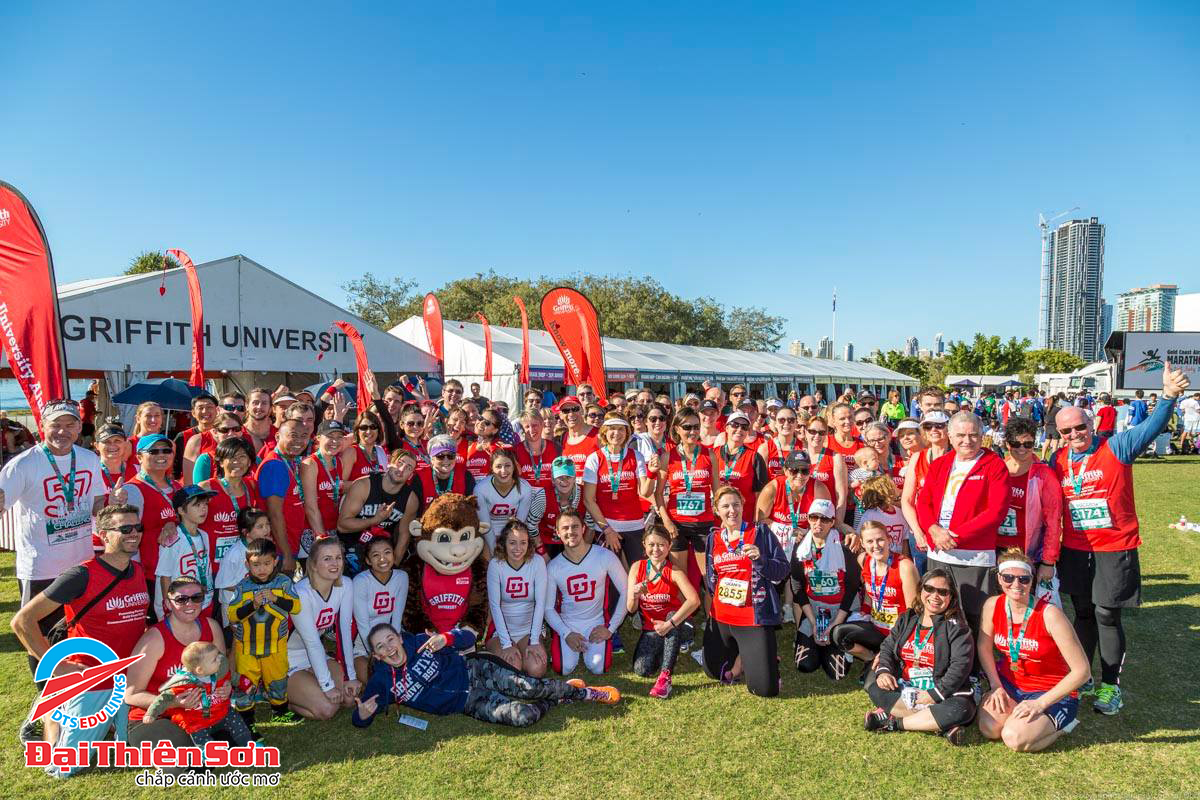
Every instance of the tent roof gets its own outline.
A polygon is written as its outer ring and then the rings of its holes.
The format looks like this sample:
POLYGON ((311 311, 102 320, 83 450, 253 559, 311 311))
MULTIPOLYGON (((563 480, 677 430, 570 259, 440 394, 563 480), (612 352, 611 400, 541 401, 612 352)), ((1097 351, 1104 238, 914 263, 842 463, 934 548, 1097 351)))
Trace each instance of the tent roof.
MULTIPOLYGON (((917 385, 916 379, 880 366, 859 362, 798 357, 783 353, 749 351, 603 337, 605 365, 608 370, 635 370, 649 372, 726 375, 738 377, 761 376, 765 381, 773 376, 815 378, 819 382, 829 381, 902 385, 917 385)), ((546 331, 530 329, 530 361, 532 367, 562 368, 562 358, 550 335, 546 331)), ((492 325, 493 356, 517 364, 521 358, 521 329, 492 325)), ((445 334, 459 336, 481 347, 484 340, 481 323, 446 320, 444 324, 445 334)), ((420 317, 413 317, 392 329, 394 335, 403 336, 422 349, 428 347, 420 317)))

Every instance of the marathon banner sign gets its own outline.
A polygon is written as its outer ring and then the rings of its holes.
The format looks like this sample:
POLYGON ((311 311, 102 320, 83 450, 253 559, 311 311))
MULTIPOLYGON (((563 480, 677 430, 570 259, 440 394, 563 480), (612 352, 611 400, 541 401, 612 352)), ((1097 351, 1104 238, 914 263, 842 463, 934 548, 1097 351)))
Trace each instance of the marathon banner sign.
POLYGON ((428 293, 423 300, 423 320, 429 345, 429 351, 440 364, 444 364, 444 324, 439 302, 433 293, 428 293))
POLYGON ((57 291, 49 245, 37 214, 21 193, 9 184, 0 181, 0 335, 8 362, 39 425, 41 409, 50 401, 67 398, 66 363, 59 334, 57 291))
POLYGON ((550 334, 564 359, 564 365, 572 385, 587 383, 592 385, 601 403, 606 403, 606 379, 603 358, 603 350, 596 311, 589 300, 578 291, 568 288, 555 288, 546 293, 542 299, 540 311, 545 328, 550 334))
POLYGON ((1173 368, 1181 369, 1194 385, 1200 385, 1200 333, 1149 333, 1129 332, 1124 335, 1124 357, 1120 387, 1126 389, 1161 390, 1163 383, 1163 373, 1167 363, 1173 368))

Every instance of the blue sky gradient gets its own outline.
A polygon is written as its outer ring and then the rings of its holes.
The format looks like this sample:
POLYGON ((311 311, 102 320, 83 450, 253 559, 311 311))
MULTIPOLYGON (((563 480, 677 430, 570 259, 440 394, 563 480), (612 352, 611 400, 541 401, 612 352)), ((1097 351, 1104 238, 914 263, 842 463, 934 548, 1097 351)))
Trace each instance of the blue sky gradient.
POLYGON ((328 4, 63 4, 17 2, 0 5, 0 176, 26 192, 46 224, 60 281, 117 274, 140 249, 184 248, 199 262, 240 252, 339 302, 342 281, 366 271, 415 279, 423 290, 484 269, 529 276, 577 271, 650 274, 684 297, 708 293, 729 304, 759 305, 788 318, 787 336, 814 344, 830 330, 830 291, 839 288, 838 339, 859 349, 900 347, 908 334, 927 345, 939 329, 951 340, 979 331, 1036 338, 1039 247, 1036 214, 1074 207, 1107 223, 1106 294, 1157 281, 1200 291, 1195 229, 1200 203, 1200 7, 1193 3, 1096 3, 1061 10, 1034 3, 925 3, 917 16, 895 3, 844 16, 827 4, 606 3, 564 16, 562 4, 355 4, 348 12, 328 4))

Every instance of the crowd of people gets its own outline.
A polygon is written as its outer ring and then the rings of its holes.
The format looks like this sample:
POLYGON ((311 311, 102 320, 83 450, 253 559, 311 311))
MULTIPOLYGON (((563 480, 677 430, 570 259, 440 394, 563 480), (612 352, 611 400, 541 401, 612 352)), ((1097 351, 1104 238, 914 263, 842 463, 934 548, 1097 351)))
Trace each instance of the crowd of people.
MULTIPOLYGON (((259 706, 280 722, 330 719, 344 712, 362 728, 392 705, 516 726, 532 725, 556 705, 578 700, 615 704, 621 693, 570 675, 606 675, 630 635, 633 673, 654 680, 649 695, 666 700, 682 653, 690 653, 710 679, 768 698, 781 693, 781 665, 862 684, 868 732, 926 731, 960 744, 969 725, 1019 751, 1040 751, 1076 725, 1081 695, 1093 693, 1096 712, 1116 715, 1125 704, 1119 678, 1127 647, 1120 611, 1140 604, 1139 533, 1130 465, 1168 425, 1189 381, 1169 366, 1156 404, 1118 433, 1100 408, 998 399, 981 407, 931 386, 908 404, 860 391, 827 402, 819 395, 757 400, 740 384, 673 399, 645 389, 613 394, 603 405, 587 384, 547 407, 544 393, 530 389, 518 414, 448 379, 437 398, 426 396, 424 382, 380 388, 366 375, 371 408, 356 410, 339 380, 317 396, 283 387, 194 397, 189 427, 168 438, 168 412, 151 402, 140 405, 131 432, 111 419, 93 426, 93 450, 79 446, 84 414, 74 401, 53 401, 42 410, 40 441, 0 469, 0 508, 15 509, 20 609, 11 622, 34 667, 53 642, 73 635, 97 638, 119 655, 145 654, 130 670, 125 704, 110 726, 85 730, 29 719, 21 735, 69 745, 111 733, 132 742, 255 739, 259 706), (486 624, 471 628, 453 613, 462 591, 447 571, 420 566, 434 545, 460 568, 476 555, 486 563, 486 624), (478 515, 478 530, 422 529, 430 511, 456 497, 478 515), (415 583, 435 583, 422 602, 431 623, 423 630, 405 629, 405 604, 415 583), (1072 620, 1062 610, 1061 595, 1071 596, 1072 620)), ((85 717, 107 703, 112 688, 103 686, 70 700, 68 713, 85 717)))

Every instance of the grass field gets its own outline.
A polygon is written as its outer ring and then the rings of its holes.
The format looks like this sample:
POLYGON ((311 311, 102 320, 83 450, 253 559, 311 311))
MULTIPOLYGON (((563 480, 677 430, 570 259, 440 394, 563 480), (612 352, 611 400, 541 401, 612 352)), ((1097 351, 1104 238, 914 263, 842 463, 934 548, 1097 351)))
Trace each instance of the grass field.
MULTIPOLYGON (((533 729, 519 731, 481 724, 462 716, 432 719, 424 733, 397 725, 393 716, 379 721, 367 732, 354 729, 345 715, 331 722, 260 728, 283 751, 284 771, 279 789, 256 791, 300 797, 422 796, 426 797, 687 798, 996 797, 1003 796, 1125 798, 1200 796, 1200 687, 1195 676, 1200 654, 1200 536, 1166 528, 1182 513, 1200 520, 1200 458, 1173 458, 1135 467, 1143 539, 1144 606, 1126 615, 1130 655, 1123 676, 1127 706, 1117 717, 1102 717, 1084 705, 1077 730, 1043 754, 1020 755, 972 734, 967 746, 954 748, 940 738, 920 734, 876 735, 861 730, 868 699, 852 678, 833 685, 822 674, 802 676, 785 669, 783 697, 768 700, 751 697, 743 687, 725 688, 708 681, 690 658, 683 657, 672 697, 664 702, 646 696, 652 681, 633 678, 627 655, 619 657, 612 680, 626 696, 616 708, 578 704, 554 710, 533 729)), ((0 681, 3 710, 0 727, 0 783, 5 797, 129 797, 160 794, 161 789, 139 789, 130 770, 86 775, 63 782, 22 766, 16 732, 34 697, 25 659, 7 623, 18 605, 11 553, 0 556, 0 681)), ((203 789, 206 796, 246 795, 247 789, 203 789)), ((622 636, 631 644, 637 633, 627 627, 622 636)))

